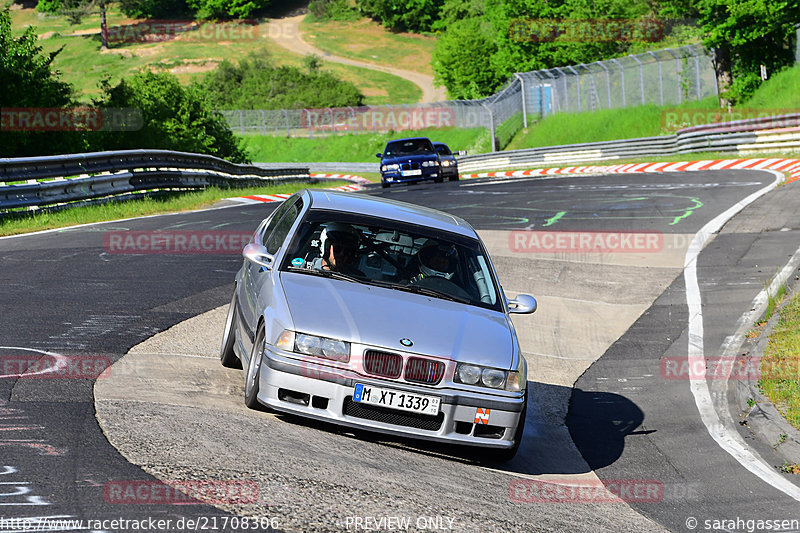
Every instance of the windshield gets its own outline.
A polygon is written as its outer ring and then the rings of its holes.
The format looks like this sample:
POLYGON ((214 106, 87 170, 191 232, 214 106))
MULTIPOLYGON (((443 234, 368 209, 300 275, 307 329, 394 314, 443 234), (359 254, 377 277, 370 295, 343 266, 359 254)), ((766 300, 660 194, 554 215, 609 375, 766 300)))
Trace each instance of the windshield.
POLYGON ((447 146, 442 144, 437 144, 435 145, 434 145, 436 150, 438 154, 443 155, 451 155, 451 152, 447 146))
POLYGON ((501 311, 495 280, 489 267, 490 263, 480 242, 475 239, 451 233, 385 219, 311 209, 301 224, 286 253, 280 270, 328 277, 356 283, 363 283, 460 302, 501 311))
POLYGON ((384 155, 389 156, 393 156, 419 154, 433 154, 434 152, 433 146, 430 140, 426 138, 421 138, 419 139, 409 139, 401 141, 395 141, 388 143, 384 152, 384 155))

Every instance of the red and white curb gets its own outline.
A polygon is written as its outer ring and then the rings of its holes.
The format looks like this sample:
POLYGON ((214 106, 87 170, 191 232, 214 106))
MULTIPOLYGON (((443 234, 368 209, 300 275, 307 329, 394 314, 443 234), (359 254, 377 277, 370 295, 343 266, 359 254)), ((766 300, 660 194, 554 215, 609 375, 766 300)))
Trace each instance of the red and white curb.
POLYGON ((483 173, 462 175, 461 178, 516 177, 540 176, 578 174, 638 173, 702 171, 730 169, 776 170, 789 173, 790 177, 785 181, 788 183, 800 179, 800 159, 766 159, 753 159, 707 160, 684 162, 670 162, 627 164, 602 166, 583 166, 552 168, 544 168, 527 170, 483 173))
MULTIPOLYGON (((332 174, 314 173, 309 176, 319 180, 346 180, 354 183, 350 184, 328 189, 328 190, 349 191, 357 191, 363 189, 364 185, 371 183, 370 181, 360 176, 347 174, 332 174)), ((229 200, 247 204, 252 204, 270 202, 283 201, 292 194, 279 193, 270 195, 253 195, 231 198, 229 200)))

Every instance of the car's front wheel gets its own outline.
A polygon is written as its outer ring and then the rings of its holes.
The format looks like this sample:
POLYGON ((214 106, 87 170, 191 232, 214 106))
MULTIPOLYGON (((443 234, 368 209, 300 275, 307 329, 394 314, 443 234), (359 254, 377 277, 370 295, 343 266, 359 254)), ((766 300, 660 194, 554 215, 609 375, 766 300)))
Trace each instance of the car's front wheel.
POLYGON ((235 289, 228 310, 225 326, 220 353, 220 359, 222 366, 230 368, 242 368, 241 362, 235 353, 234 348, 235 339, 236 317, 235 310, 237 303, 235 289))
POLYGON ((265 332, 263 326, 258 330, 248 365, 245 380, 245 405, 251 409, 262 409, 261 405, 258 400, 260 373, 261 363, 265 347, 265 332))
POLYGON ((449 180, 450 181, 459 181, 459 175, 457 174, 455 175, 450 177, 449 180))
POLYGON ((381 184, 382 188, 389 188, 390 186, 390 184, 386 182, 382 182, 381 184))

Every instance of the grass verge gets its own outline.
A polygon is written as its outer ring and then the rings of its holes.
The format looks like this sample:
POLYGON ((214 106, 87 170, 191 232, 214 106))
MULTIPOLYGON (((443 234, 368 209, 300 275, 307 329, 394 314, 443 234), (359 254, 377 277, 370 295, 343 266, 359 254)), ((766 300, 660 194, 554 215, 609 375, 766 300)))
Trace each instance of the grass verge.
MULTIPOLYGON (((673 133, 677 129, 673 123, 676 119, 690 118, 690 122, 681 126, 699 125, 717 120, 726 120, 724 111, 721 116, 717 98, 713 96, 703 100, 662 107, 651 104, 643 106, 578 113, 557 113, 546 117, 518 133, 508 145, 506 149, 518 149, 655 136, 673 133)), ((762 112, 767 115, 797 113, 800 108, 800 93, 796 89, 800 84, 800 65, 780 72, 765 82, 750 99, 732 110, 733 114, 740 113, 749 118, 753 112, 762 112)))
POLYGON ((761 378, 758 383, 761 390, 764 394, 793 426, 800 429, 800 295, 794 295, 779 312, 779 318, 774 329, 770 334, 761 362, 761 378))
POLYGON ((379 24, 366 18, 355 21, 336 21, 314 22, 305 18, 300 27, 307 42, 324 51, 342 57, 432 75, 431 59, 436 41, 436 37, 409 33, 394 33, 384 28, 379 24))
POLYGON ((248 135, 244 137, 246 147, 253 162, 377 162, 375 154, 382 151, 389 140, 405 137, 425 136, 436 142, 445 142, 453 150, 466 150, 470 153, 481 153, 490 151, 490 140, 488 130, 481 128, 466 129, 445 128, 369 134, 359 134, 310 138, 300 137, 281 137, 248 135))
POLYGON ((546 117, 518 133, 508 145, 506 149, 518 149, 614 140, 632 138, 656 136, 674 132, 666 129, 665 113, 677 110, 695 111, 700 110, 717 111, 716 96, 696 102, 685 103, 679 106, 662 107, 651 104, 643 106, 578 113, 557 113, 546 117))
MULTIPOLYGON (((308 182, 291 182, 274 186, 233 189, 208 188, 204 190, 161 197, 146 197, 134 200, 79 207, 73 207, 51 212, 33 212, 22 217, 0 219, 0 236, 6 236, 97 222, 102 222, 158 214, 193 210, 210 206, 225 198, 258 194, 292 193, 304 188, 310 188, 308 182)), ((325 183, 324 188, 338 186, 338 184, 325 183)))

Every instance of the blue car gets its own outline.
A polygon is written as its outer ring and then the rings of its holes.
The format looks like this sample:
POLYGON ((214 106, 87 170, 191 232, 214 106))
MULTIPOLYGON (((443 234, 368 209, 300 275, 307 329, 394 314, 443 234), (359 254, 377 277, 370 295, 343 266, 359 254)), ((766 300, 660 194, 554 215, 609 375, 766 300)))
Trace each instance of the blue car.
POLYGON ((387 188, 393 183, 413 182, 425 180, 432 180, 437 183, 442 182, 441 165, 439 156, 430 140, 424 137, 394 140, 387 143, 383 153, 376 154, 381 160, 380 169, 381 173, 382 187, 387 188))

